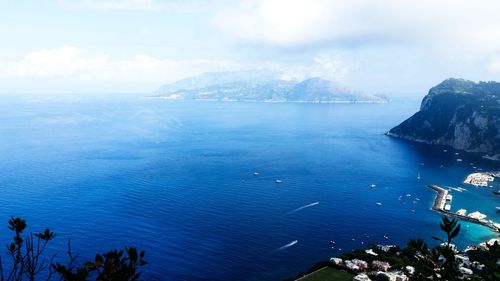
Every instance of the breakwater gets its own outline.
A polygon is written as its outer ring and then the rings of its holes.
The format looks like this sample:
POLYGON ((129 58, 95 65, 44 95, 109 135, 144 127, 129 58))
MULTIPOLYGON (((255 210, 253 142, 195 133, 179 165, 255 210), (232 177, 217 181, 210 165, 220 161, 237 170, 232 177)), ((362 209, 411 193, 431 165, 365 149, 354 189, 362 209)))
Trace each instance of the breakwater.
POLYGON ((433 210, 443 214, 447 216, 456 218, 462 220, 478 224, 488 227, 494 231, 498 233, 500 232, 500 224, 487 220, 474 218, 469 216, 459 214, 451 212, 452 211, 445 210, 446 200, 449 193, 452 193, 447 189, 443 188, 433 184, 426 186, 430 188, 437 192, 432 208, 433 210))

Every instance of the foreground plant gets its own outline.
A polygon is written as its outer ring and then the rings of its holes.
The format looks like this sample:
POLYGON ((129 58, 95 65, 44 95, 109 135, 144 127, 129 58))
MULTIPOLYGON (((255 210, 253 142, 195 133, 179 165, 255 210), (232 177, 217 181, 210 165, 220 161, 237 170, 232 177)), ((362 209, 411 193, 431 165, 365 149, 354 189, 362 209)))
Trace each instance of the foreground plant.
POLYGON ((55 234, 48 229, 43 232, 33 234, 31 232, 23 238, 22 234, 28 225, 24 219, 17 217, 11 217, 8 228, 14 232, 13 240, 7 247, 8 254, 12 262, 10 270, 5 271, 0 256, 0 281, 41 280, 53 280, 58 276, 60 280, 75 281, 86 281, 92 279, 102 281, 134 281, 139 280, 141 273, 137 270, 148 263, 144 259, 144 251, 138 252, 136 248, 126 246, 124 250, 112 250, 103 254, 97 254, 93 261, 89 261, 79 266, 75 265, 78 255, 73 255, 70 241, 68 241, 68 248, 67 252, 69 259, 68 264, 54 263, 55 254, 48 259, 44 254, 48 242, 54 239, 55 234))

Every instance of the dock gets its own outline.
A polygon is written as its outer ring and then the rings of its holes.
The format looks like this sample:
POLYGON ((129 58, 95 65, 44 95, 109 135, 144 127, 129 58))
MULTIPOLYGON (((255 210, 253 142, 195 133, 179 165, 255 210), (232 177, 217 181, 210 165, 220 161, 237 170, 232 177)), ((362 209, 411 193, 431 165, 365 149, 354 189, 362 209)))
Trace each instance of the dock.
POLYGON ((444 210, 446 203, 446 197, 448 196, 449 192, 449 190, 443 188, 436 185, 430 184, 432 185, 428 185, 428 187, 436 191, 437 193, 433 204, 432 209, 436 211, 444 211, 444 210))
POLYGON ((446 199, 450 192, 449 190, 438 186, 433 184, 427 185, 427 187, 436 191, 437 193, 434 202, 432 206, 432 210, 443 214, 447 216, 474 223, 485 226, 489 228, 498 233, 500 233, 500 224, 491 221, 476 219, 478 218, 473 218, 465 215, 454 213, 449 210, 445 209, 446 205, 446 199))

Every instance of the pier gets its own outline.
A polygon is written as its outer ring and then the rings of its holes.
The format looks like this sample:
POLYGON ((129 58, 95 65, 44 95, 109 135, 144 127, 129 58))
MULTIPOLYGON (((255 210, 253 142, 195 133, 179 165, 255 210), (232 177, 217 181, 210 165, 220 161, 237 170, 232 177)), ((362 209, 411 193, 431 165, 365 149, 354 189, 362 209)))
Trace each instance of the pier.
POLYGON ((446 205, 446 199, 450 192, 449 190, 438 186, 433 184, 426 186, 430 188, 437 192, 434 202, 432 206, 432 210, 436 211, 445 215, 451 217, 470 222, 474 223, 488 227, 494 231, 500 234, 500 224, 489 221, 483 219, 479 219, 460 214, 454 213, 450 211, 445 209, 446 205))

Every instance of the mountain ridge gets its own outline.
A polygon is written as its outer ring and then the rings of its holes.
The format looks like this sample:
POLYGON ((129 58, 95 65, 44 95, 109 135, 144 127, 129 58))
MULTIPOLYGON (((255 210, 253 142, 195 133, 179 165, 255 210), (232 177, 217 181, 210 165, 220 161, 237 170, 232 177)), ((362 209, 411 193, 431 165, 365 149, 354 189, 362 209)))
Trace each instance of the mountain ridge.
POLYGON ((297 102, 320 103, 384 103, 388 101, 385 97, 362 93, 358 91, 355 91, 331 81, 318 77, 309 78, 301 81, 280 79, 276 73, 269 71, 260 71, 258 72, 248 71, 242 72, 229 72, 207 73, 192 77, 190 77, 162 86, 155 92, 155 96, 168 99, 181 100, 237 101, 264 102, 297 102))

